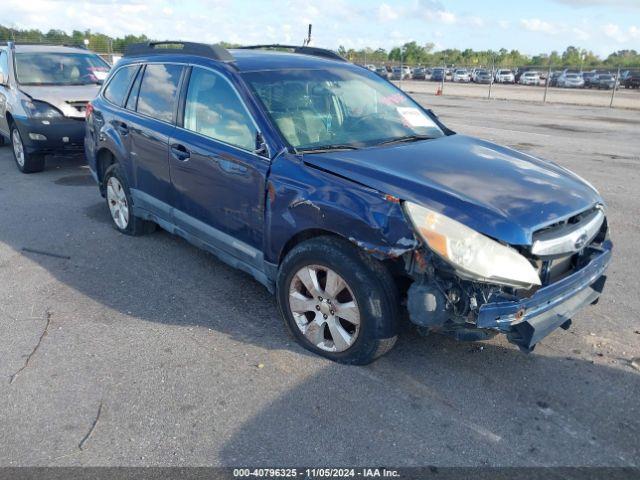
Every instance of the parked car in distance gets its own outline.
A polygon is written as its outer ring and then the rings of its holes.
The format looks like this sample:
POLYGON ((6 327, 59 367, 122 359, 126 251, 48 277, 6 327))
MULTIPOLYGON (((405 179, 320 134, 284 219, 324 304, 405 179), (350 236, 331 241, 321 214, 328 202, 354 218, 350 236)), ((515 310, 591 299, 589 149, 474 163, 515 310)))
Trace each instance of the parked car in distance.
POLYGON ((425 80, 426 78, 426 68, 422 67, 415 67, 412 73, 412 78, 415 80, 425 80))
POLYGON ((598 74, 599 73, 595 70, 594 70, 592 71, 583 72, 582 75, 584 82, 584 87, 587 88, 591 88, 598 85, 594 82, 593 81, 598 74))
POLYGON ((391 75, 391 73, 387 68, 383 66, 384 67, 378 67, 376 68, 375 73, 379 75, 381 77, 386 79, 390 79, 391 75))
POLYGON ((83 48, 47 45, 30 45, 8 42, 0 47, 0 143, 6 139, 11 143, 15 162, 19 170, 24 173, 40 172, 45 168, 45 154, 83 152, 85 106, 99 92, 101 82, 108 76, 109 65, 97 55, 83 48))
POLYGON ((491 83, 492 79, 493 78, 491 73, 488 70, 480 69, 476 71, 475 78, 474 82, 481 84, 487 84, 491 83))
POLYGON ((640 71, 627 71, 624 76, 621 76, 621 82, 626 88, 631 89, 636 88, 640 88, 640 71))
POLYGON ((453 74, 452 81, 454 82, 469 83, 471 80, 471 75, 469 71, 465 69, 457 69, 453 74))
MULTIPOLYGON (((213 253, 223 261, 246 272, 275 293, 280 313, 293 336, 307 349, 338 362, 364 365, 389 350, 397 338, 403 304, 411 321, 426 331, 436 330, 459 340, 481 340, 500 334, 526 352, 559 327, 567 329, 578 310, 599 300, 612 251, 603 199, 590 184, 564 168, 505 147, 451 131, 433 114, 392 84, 326 50, 295 46, 290 51, 266 51, 260 46, 228 50, 218 46, 170 42, 171 49, 164 42, 130 45, 97 97, 87 107, 85 153, 116 230, 131 235, 149 234, 157 225, 213 253)), ((135 243, 123 242, 120 248, 136 248, 135 243)))
POLYGON ((441 82, 446 79, 446 72, 444 68, 435 68, 432 70, 431 79, 432 81, 436 81, 441 82))
POLYGON ((391 78, 395 80, 400 80, 411 79, 411 71, 409 67, 408 66, 398 67, 400 66, 396 66, 392 68, 392 76, 391 78))
POLYGON ((565 88, 584 88, 584 81, 581 74, 577 73, 564 73, 560 75, 557 81, 557 86, 565 88))
POLYGON ((540 77, 538 72, 534 71, 526 71, 520 76, 519 83, 522 85, 536 85, 536 86, 540 84, 540 77))
POLYGON ((557 83, 559 78, 562 74, 562 72, 560 71, 552 71, 549 80, 549 86, 554 87, 558 87, 557 83))
POLYGON ((364 68, 366 68, 371 71, 375 72, 376 70, 376 66, 372 64, 368 64, 364 66, 366 67, 364 68))
POLYGON ((515 83, 515 77, 514 73, 510 70, 506 69, 498 69, 495 76, 495 82, 500 83, 515 83))
POLYGON ((598 74, 594 79, 593 77, 592 82, 596 88, 601 89, 611 89, 616 88, 617 84, 617 80, 616 80, 615 76, 609 73, 602 74, 598 74))

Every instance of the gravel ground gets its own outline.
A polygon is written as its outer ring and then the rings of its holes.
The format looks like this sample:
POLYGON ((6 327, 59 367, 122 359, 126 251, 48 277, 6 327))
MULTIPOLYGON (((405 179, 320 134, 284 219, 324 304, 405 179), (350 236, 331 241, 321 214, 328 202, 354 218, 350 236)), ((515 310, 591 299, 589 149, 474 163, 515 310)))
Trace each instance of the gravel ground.
MULTIPOLYGON (((548 89, 546 101, 550 103, 579 105, 584 106, 599 106, 610 107, 612 95, 612 90, 558 88, 553 87, 548 89)), ((497 84, 493 83, 491 95, 494 99, 523 101, 528 102, 543 102, 545 88, 541 86, 528 86, 508 84, 497 84)), ((443 92, 445 96, 483 98, 488 98, 489 85, 483 84, 445 82, 443 92)), ((640 109, 640 89, 626 89, 622 87, 616 91, 613 103, 614 108, 631 109, 640 109)), ((411 94, 429 94, 433 95, 440 86, 440 82, 436 82, 416 80, 402 81, 402 89, 411 94)), ((398 85, 397 81, 393 82, 398 85)))
POLYGON ((490 139, 556 161, 589 179, 607 199, 615 253, 605 293, 599 304, 579 313, 571 330, 555 332, 527 356, 499 337, 484 343, 460 343, 435 335, 422 339, 407 325, 394 351, 369 367, 342 367, 307 353, 291 340, 278 316, 273 297, 248 276, 222 264, 214 258, 163 231, 139 238, 121 236, 111 227, 108 212, 81 159, 52 158, 43 174, 19 175, 7 147, 0 150, 0 465, 317 465, 467 465, 564 465, 637 466, 640 455, 640 372, 631 365, 631 359, 640 356, 639 290, 640 200, 637 187, 640 180, 640 112, 415 95, 457 131, 490 139), (60 258, 29 252, 23 248, 54 252, 60 258))

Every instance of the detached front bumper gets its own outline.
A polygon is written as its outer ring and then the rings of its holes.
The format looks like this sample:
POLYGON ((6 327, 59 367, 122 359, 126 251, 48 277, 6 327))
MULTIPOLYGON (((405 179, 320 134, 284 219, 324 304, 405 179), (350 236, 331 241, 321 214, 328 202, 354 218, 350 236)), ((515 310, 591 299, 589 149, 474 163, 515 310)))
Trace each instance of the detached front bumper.
POLYGON ((515 301, 501 300, 485 304, 480 307, 477 319, 477 327, 481 328, 496 329, 507 335, 509 341, 526 350, 530 350, 545 337, 561 326, 568 326, 573 315, 582 308, 597 301, 603 290, 606 279, 604 273, 611 260, 612 244, 608 239, 600 248, 591 247, 587 252, 589 259, 588 263, 570 275, 552 284, 540 288, 531 297, 515 301))
POLYGON ((83 118, 76 119, 64 117, 64 118, 49 119, 33 118, 16 118, 16 124, 19 130, 24 146, 28 153, 58 154, 61 153, 73 153, 82 152, 83 148, 85 131, 85 122, 83 118))

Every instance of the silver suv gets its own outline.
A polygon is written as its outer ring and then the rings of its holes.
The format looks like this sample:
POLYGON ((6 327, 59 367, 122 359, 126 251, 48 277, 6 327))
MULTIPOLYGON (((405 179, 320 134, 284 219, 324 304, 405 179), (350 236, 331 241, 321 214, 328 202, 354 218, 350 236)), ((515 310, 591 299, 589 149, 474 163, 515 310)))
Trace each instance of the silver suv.
POLYGON ((87 102, 95 97, 111 67, 97 55, 83 48, 62 46, 17 44, 9 42, 0 46, 0 144, 6 138, 12 145, 16 164, 24 174, 43 171, 45 154, 82 152, 85 126, 84 117, 87 102))

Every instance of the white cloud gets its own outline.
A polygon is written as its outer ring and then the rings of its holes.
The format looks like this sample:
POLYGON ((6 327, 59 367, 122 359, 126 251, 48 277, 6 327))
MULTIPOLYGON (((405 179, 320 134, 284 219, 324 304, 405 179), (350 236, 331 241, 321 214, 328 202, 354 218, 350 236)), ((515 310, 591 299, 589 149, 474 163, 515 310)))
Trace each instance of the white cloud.
POLYGON ((533 18, 531 19, 522 19, 520 23, 526 30, 534 32, 539 32, 552 34, 557 32, 557 27, 550 23, 537 18, 533 18))
POLYGON ((499 20, 498 23, 499 27, 503 29, 508 29, 510 26, 510 22, 506 20, 499 20))
POLYGON ((398 10, 392 7, 385 3, 384 3, 379 6, 378 11, 378 19, 384 22, 397 20, 399 18, 399 14, 398 10))
POLYGON ((635 39, 640 38, 640 28, 634 25, 625 30, 617 24, 608 23, 602 26, 601 30, 606 36, 614 40, 619 43, 625 43, 635 39))
POLYGON ((577 27, 573 27, 571 31, 575 35, 577 39, 581 41, 585 41, 589 39, 591 36, 588 31, 582 29, 577 27))

